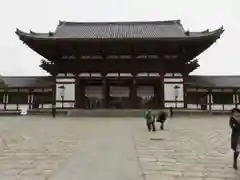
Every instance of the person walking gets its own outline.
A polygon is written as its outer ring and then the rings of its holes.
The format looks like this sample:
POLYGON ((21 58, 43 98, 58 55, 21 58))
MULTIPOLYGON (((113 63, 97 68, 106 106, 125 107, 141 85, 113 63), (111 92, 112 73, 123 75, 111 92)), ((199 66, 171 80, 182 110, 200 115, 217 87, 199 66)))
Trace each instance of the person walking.
POLYGON ((164 124, 167 118, 167 116, 165 112, 163 111, 161 111, 158 116, 157 121, 158 122, 160 123, 160 129, 163 130, 164 130, 164 124))
POLYGON ((150 109, 148 109, 146 113, 145 111, 145 114, 146 124, 149 132, 154 131, 156 131, 155 127, 154 116, 152 114, 152 110, 150 109))
POLYGON ((234 153, 233 154, 233 168, 237 170, 238 169, 237 160, 239 156, 240 148, 240 109, 236 108, 232 109, 230 118, 229 123, 231 130, 232 128, 231 141, 231 147, 234 153))

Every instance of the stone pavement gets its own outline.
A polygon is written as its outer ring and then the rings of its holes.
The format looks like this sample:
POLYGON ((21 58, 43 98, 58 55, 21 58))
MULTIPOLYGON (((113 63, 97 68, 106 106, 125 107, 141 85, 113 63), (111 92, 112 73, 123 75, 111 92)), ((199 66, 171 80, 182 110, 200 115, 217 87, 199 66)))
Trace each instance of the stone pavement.
POLYGON ((137 118, 72 118, 58 117, 55 119, 48 117, 32 116, 27 117, 0 117, 0 180, 73 180, 77 179, 96 180, 116 180, 156 180, 160 179, 167 180, 236 180, 240 180, 240 170, 235 172, 232 168, 232 153, 230 149, 230 130, 228 126, 228 118, 223 116, 203 117, 182 117, 170 119, 167 123, 165 131, 159 131, 152 133, 147 132, 144 120, 137 118))

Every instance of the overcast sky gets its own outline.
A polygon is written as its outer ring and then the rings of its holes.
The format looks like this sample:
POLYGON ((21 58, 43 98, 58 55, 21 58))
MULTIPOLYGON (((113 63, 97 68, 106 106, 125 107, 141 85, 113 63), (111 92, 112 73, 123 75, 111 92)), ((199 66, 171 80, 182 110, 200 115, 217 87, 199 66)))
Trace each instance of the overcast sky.
POLYGON ((198 57, 200 61, 200 68, 192 74, 236 74, 240 75, 240 60, 239 56, 240 48, 240 0, 141 0, 57 0, 1 0, 0 5, 0 20, 1 24, 0 29, 0 74, 8 76, 17 75, 47 75, 39 66, 42 57, 22 43, 15 34, 16 28, 26 31, 32 30, 36 32, 45 32, 54 31, 60 20, 67 21, 152 21, 181 19, 184 28, 193 31, 201 31, 209 28, 211 30, 217 29, 223 25, 226 30, 221 38, 210 48, 198 57))

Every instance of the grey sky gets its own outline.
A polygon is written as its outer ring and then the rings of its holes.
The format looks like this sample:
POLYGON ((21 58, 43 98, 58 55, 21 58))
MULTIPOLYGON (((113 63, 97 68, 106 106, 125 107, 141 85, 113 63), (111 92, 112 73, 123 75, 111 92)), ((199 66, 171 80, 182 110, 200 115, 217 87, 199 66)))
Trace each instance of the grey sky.
POLYGON ((0 2, 0 19, 1 23, 0 44, 0 74, 5 75, 45 75, 46 73, 39 66, 42 57, 23 44, 14 33, 16 28, 26 31, 32 30, 36 32, 46 32, 55 30, 59 20, 72 21, 143 21, 166 20, 181 19, 185 29, 192 31, 201 31, 207 29, 213 30, 218 28, 223 25, 226 30, 221 39, 199 57, 201 67, 192 74, 240 74, 239 68, 240 62, 239 56, 240 46, 239 44, 240 40, 240 0, 149 0, 145 1, 135 0, 69 0, 65 1, 61 0, 9 0, 0 2))

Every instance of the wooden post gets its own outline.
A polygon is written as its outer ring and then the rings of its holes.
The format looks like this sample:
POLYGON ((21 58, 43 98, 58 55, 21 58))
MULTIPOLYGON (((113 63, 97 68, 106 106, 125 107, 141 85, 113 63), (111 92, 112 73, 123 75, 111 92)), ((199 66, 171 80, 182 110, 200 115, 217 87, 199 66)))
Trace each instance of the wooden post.
POLYGON ((79 86, 80 85, 79 82, 80 77, 79 79, 79 73, 76 73, 75 76, 75 102, 74 106, 75 108, 79 108, 79 88, 80 90, 79 86))
POLYGON ((56 75, 58 74, 54 73, 52 76, 53 85, 52 86, 52 116, 55 117, 56 115, 56 75))
POLYGON ((102 104, 103 108, 108 108, 108 104, 109 94, 109 85, 107 81, 106 74, 102 74, 102 81, 103 95, 102 104))
POLYGON ((233 98, 235 106, 235 108, 238 108, 238 100, 237 95, 238 97, 237 93, 237 89, 233 89, 234 94, 233 95, 234 97, 233 98))
POLYGON ((79 76, 80 73, 76 74, 75 75, 75 108, 85 108, 85 84, 83 80, 79 76))
POLYGON ((4 110, 8 109, 7 108, 8 96, 8 94, 6 90, 5 89, 4 92, 4 110))
POLYGON ((163 62, 160 64, 162 64, 160 74, 159 72, 160 76, 160 77, 159 81, 160 79, 159 87, 159 91, 158 89, 159 93, 159 108, 164 109, 165 107, 165 97, 164 82, 164 73, 165 75, 164 71, 163 62))
POLYGON ((136 74, 132 74, 132 83, 130 89, 130 96, 131 104, 131 108, 136 109, 137 109, 137 87, 136 78, 136 74))
MULTIPOLYGON (((18 87, 17 90, 18 95, 20 95, 20 89, 18 87)), ((17 103, 17 110, 19 110, 19 100, 17 103)))
POLYGON ((183 96, 184 100, 183 98, 184 102, 184 109, 187 109, 187 85, 185 84, 185 80, 187 76, 184 72, 182 75, 183 75, 183 96))
POLYGON ((32 99, 32 90, 30 88, 28 92, 28 98, 29 96, 28 101, 28 105, 29 111, 31 109, 32 99))
POLYGON ((212 93, 211 89, 208 89, 208 98, 209 110, 211 113, 212 109, 212 95, 211 91, 212 93))

